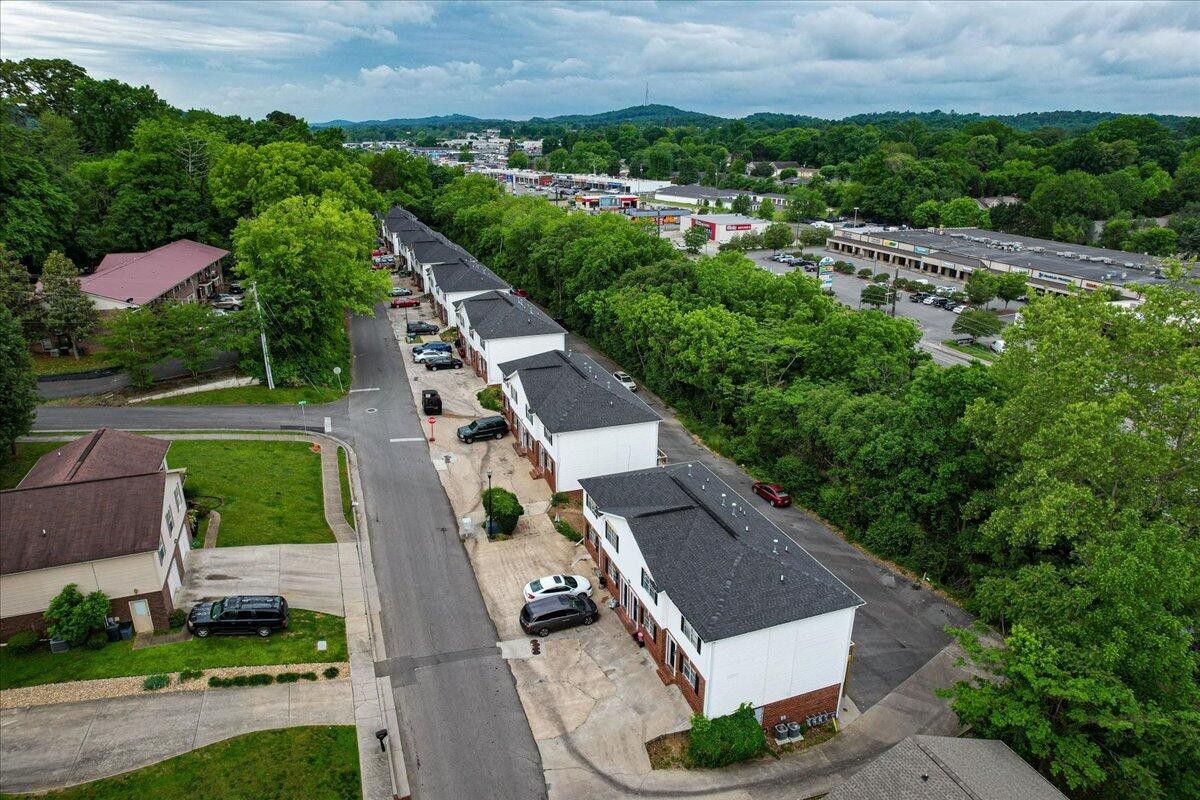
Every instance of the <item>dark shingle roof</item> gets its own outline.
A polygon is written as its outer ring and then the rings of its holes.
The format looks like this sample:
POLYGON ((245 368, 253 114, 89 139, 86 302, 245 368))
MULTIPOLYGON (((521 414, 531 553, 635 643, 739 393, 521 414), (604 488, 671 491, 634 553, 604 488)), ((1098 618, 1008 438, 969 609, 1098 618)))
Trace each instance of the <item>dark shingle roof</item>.
POLYGON ((878 757, 827 795, 825 800, 1015 800, 1067 800, 1065 796, 1002 742, 995 740, 963 739, 914 735, 905 739, 878 757))
POLYGON ((499 367, 506 379, 518 372, 530 406, 551 433, 596 429, 661 420, 660 416, 643 401, 616 380, 591 358, 582 354, 554 350, 503 363, 499 367))
POLYGON ((464 255, 464 251, 454 245, 447 242, 440 237, 436 237, 427 233, 419 239, 407 243, 411 246, 418 262, 422 264, 438 264, 459 261, 464 255))
POLYGON ((658 587, 666 592, 704 641, 714 641, 863 604, 863 600, 701 463, 693 462, 579 480, 583 488, 601 511, 626 519, 658 587))
POLYGON ((564 329, 528 300, 518 297, 507 291, 491 291, 461 301, 457 304, 463 308, 470 323, 470 328, 484 340, 548 334, 565 333, 564 329))
POLYGON ((111 428, 101 428, 42 456, 20 483, 19 488, 30 488, 65 483, 139 475, 158 471, 169 448, 169 442, 133 434, 111 428))
POLYGON ((481 264, 472 260, 462 259, 454 262, 437 265, 432 268, 433 280, 436 286, 443 292, 475 291, 493 289, 508 289, 508 284, 481 264))

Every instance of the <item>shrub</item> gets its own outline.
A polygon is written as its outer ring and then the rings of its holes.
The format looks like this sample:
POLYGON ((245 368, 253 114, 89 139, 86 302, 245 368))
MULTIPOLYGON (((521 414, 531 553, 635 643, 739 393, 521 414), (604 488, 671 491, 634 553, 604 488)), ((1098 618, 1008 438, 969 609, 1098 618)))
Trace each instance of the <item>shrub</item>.
POLYGON ((886 283, 890 280, 891 276, 886 273, 881 272, 879 273, 875 273, 872 280, 877 283, 886 283))
POLYGON ((168 620, 170 628, 176 630, 182 628, 186 622, 187 614, 183 609, 174 609, 169 616, 168 620))
POLYGON ((857 277, 864 279, 868 279, 872 277, 872 270, 869 268, 864 267, 856 272, 857 277))
POLYGON ((832 266, 833 270, 839 273, 849 275, 854 273, 854 267, 849 263, 842 261, 836 261, 832 266))
MULTIPOLYGON (((481 498, 488 516, 495 521, 494 532, 503 535, 508 535, 514 530, 519 519, 525 512, 514 493, 502 488, 481 491, 481 498)), ((493 535, 493 530, 488 530, 488 536, 493 535)))
POLYGON ((476 397, 482 407, 486 409, 499 412, 503 410, 502 392, 500 386, 489 386, 477 393, 476 397))
POLYGON ((309 671, 309 672, 300 673, 300 677, 305 680, 312 681, 318 680, 318 676, 315 672, 309 671))
POLYGON ((228 678, 223 678, 216 676, 209 677, 208 686, 216 688, 255 686, 269 685, 275 681, 275 677, 269 674, 263 673, 255 673, 257 674, 239 675, 228 678))
POLYGON ((339 668, 331 666, 322 671, 323 676, 327 679, 333 679, 337 678, 340 672, 339 668))
POLYGON ((162 674, 157 674, 146 677, 143 682, 143 690, 152 691, 167 687, 170 683, 170 676, 162 674))
POLYGON ((744 702, 734 713, 726 716, 710 719, 701 714, 693 715, 689 738, 689 761, 693 767, 719 767, 753 758, 765 752, 766 745, 764 732, 756 718, 752 707, 744 702))
POLYGON ((108 643, 108 637, 105 631, 101 630, 93 630, 88 636, 84 644, 85 648, 89 650, 96 651, 103 649, 108 643))
POLYGON ((275 681, 278 683, 295 683, 299 681, 300 677, 299 673, 293 672, 283 672, 275 675, 275 681))
POLYGON ((180 672, 178 678, 181 683, 200 678, 203 674, 203 671, 198 669, 189 669, 180 672))
POLYGON ((439 337, 442 342, 453 343, 459 338, 459 331, 457 327, 448 327, 439 333, 439 337))
POLYGON ((60 593, 50 603, 44 617, 49 624, 48 631, 51 637, 62 639, 74 645, 83 644, 91 630, 104 627, 106 617, 110 607, 109 599, 103 592, 97 591, 90 593, 86 597, 79 592, 77 584, 72 583, 66 585, 60 593))
POLYGON ((571 542, 578 542, 582 540, 582 534, 577 531, 566 521, 561 519, 554 523, 554 525, 557 531, 571 542))
POLYGON ((37 647, 39 642, 39 636, 34 630, 23 630, 12 635, 7 641, 7 648, 13 653, 18 655, 27 654, 34 651, 37 647))
POLYGON ((568 494, 564 492, 553 492, 551 499, 551 506, 565 506, 570 504, 570 498, 568 494))

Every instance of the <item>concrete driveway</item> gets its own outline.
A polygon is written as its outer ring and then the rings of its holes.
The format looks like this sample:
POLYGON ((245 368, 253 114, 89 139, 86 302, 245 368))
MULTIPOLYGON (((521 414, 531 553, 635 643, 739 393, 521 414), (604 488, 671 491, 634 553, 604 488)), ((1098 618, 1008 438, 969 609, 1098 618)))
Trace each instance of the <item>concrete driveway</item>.
POLYGON ((292 607, 345 616, 340 564, 344 559, 357 566, 357 554, 353 543, 341 544, 281 545, 250 546, 194 550, 189 554, 184 585, 176 601, 180 608, 189 608, 198 602, 218 599, 227 595, 250 594, 283 595, 292 607))
POLYGON ((311 683, 140 696, 0 711, 0 792, 35 791, 90 781, 136 769, 227 738, 253 731, 307 725, 355 724, 350 681, 344 679, 311 683))

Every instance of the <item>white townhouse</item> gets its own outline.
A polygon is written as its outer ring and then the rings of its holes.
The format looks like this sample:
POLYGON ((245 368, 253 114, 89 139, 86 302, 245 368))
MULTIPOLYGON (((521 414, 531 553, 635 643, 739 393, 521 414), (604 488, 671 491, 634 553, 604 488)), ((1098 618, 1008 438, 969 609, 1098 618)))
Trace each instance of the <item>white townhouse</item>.
POLYGON ((433 264, 428 268, 429 282, 425 285, 426 291, 430 293, 435 310, 444 324, 457 324, 455 304, 466 299, 494 290, 506 291, 510 288, 508 284, 487 268, 469 256, 465 256, 452 262, 433 264))
POLYGON ((509 291, 493 290, 456 302, 456 317, 465 359, 485 381, 489 385, 499 385, 503 380, 500 364, 548 351, 565 349, 565 330, 527 299, 518 296, 509 291))
POLYGON ((552 350, 499 364, 503 379, 504 413, 516 439, 515 447, 534 464, 534 476, 545 478, 553 491, 579 493, 582 478, 655 466, 658 462, 658 428, 662 417, 587 355, 560 350, 552 350))
POLYGON ((728 714, 749 702, 765 729, 782 722, 821 723, 837 715, 847 677, 855 612, 864 601, 701 463, 693 462, 582 479, 587 527, 586 544, 628 630, 641 633, 664 682, 677 684, 691 708, 710 717, 728 714))

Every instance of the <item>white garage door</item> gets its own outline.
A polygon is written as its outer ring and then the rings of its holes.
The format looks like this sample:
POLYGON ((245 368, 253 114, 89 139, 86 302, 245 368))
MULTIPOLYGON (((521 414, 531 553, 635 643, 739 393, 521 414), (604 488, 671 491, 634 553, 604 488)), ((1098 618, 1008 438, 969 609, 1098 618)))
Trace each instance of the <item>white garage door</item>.
POLYGON ((177 561, 172 560, 171 567, 168 576, 168 587, 170 595, 174 599, 181 585, 181 578, 178 569, 177 561))

